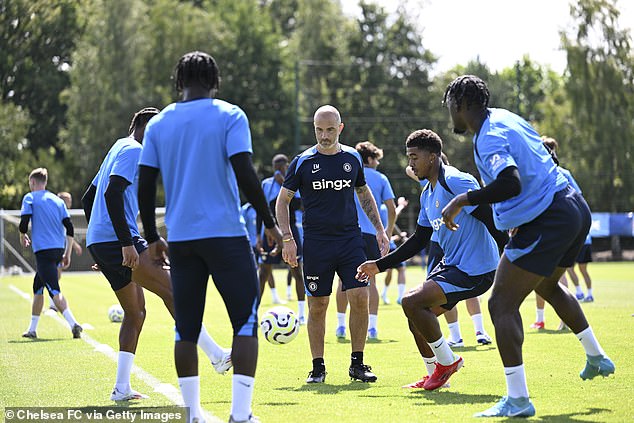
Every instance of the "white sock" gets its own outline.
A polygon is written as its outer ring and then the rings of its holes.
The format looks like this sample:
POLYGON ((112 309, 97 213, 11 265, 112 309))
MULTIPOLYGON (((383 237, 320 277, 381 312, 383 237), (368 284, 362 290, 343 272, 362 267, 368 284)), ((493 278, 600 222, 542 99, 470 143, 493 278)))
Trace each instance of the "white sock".
POLYGON ((126 393, 131 390, 130 381, 131 368, 132 368, 135 355, 134 353, 123 351, 119 351, 118 356, 117 371, 115 387, 119 392, 126 393))
POLYGON ((28 331, 30 332, 34 332, 36 331, 40 316, 38 315, 32 315, 31 318, 31 322, 28 331))
POLYGON ((65 311, 62 313, 64 318, 65 318, 71 329, 72 329, 75 324, 77 324, 77 322, 74 317, 69 307, 67 307, 65 311))
POLYGON ((382 298, 388 297, 387 296, 389 286, 384 286, 384 288, 382 294, 382 298))
POLYGON ((536 322, 544 322, 544 314, 545 310, 542 308, 543 309, 536 308, 536 322))
POLYGON ((443 336, 436 341, 429 343, 436 356, 438 362, 442 365, 447 366, 451 364, 455 361, 454 354, 443 336))
POLYGON ((592 288, 588 288, 590 289, 587 289, 587 296, 591 296, 593 295, 592 292, 592 288))
POLYGON ((345 327, 345 321, 346 313, 339 313, 339 312, 337 313, 338 327, 344 326, 342 327, 345 327))
POLYGON ((305 316, 305 307, 306 301, 298 301, 298 313, 299 317, 301 317, 305 316))
POLYGON ((292 289, 291 291, 292 286, 291 285, 287 285, 287 291, 286 289, 287 294, 287 298, 290 298, 292 294, 292 289))
POLYGON ((276 288, 271 288, 271 294, 274 301, 279 301, 276 288))
POLYGON ((484 334, 485 332, 483 325, 483 318, 481 313, 479 313, 472 316, 471 316, 474 327, 476 333, 480 332, 480 333, 484 334))
POLYGON ((232 400, 231 415, 235 421, 246 421, 251 414, 251 408, 254 385, 254 377, 234 373, 232 383, 232 400))
POLYGON ((455 342, 458 342, 461 338, 462 340, 461 333, 459 323, 460 322, 456 322, 452 323, 449 323, 448 326, 450 333, 450 339, 455 342))
POLYGON ((601 347, 593 332, 592 328, 589 325, 589 327, 576 335, 580 341, 587 355, 594 356, 605 355, 604 351, 601 347))
POLYGON ((508 397, 513 398, 529 398, 528 390, 524 368, 523 363, 522 365, 511 367, 504 367, 505 374, 507 387, 507 393, 508 397))
POLYGON ((187 377, 179 377, 178 380, 179 385, 184 402, 185 407, 189 407, 190 415, 190 422, 195 418, 202 418, 202 412, 200 404, 200 380, 199 376, 189 376, 187 377))
POLYGON ((423 357, 426 368, 428 375, 432 375, 434 371, 436 366, 435 365, 437 361, 436 357, 435 356, 430 358, 426 357, 423 357))
POLYGON ((582 289, 580 285, 577 285, 576 288, 576 294, 583 294, 583 293, 582 289))
POLYGON ((405 292, 405 288, 406 288, 405 284, 398 284, 398 298, 399 300, 402 299, 405 292))
POLYGON ((369 324, 368 329, 373 329, 371 328, 377 329, 377 320, 378 316, 375 314, 369 314, 369 324))
POLYGON ((224 354, 223 350, 213 339, 207 332, 205 327, 201 325, 201 329, 198 340, 198 345, 212 362, 216 363, 221 360, 224 354))

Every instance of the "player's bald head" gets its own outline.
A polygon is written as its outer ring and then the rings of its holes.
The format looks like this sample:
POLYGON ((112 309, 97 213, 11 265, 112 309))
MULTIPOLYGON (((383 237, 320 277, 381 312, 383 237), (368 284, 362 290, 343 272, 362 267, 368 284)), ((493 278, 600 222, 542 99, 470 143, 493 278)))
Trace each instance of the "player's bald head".
POLYGON ((317 121, 318 119, 331 118, 335 117, 337 124, 341 123, 341 117, 339 111, 333 106, 329 105, 320 106, 316 111, 314 115, 314 121, 317 121))

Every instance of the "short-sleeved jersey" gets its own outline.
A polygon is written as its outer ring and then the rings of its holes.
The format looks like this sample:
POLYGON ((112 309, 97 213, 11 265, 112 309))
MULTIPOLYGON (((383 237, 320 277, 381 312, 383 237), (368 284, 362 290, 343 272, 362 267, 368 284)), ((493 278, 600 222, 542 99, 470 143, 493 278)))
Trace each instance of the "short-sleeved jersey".
POLYGON ((238 107, 221 100, 207 98, 171 104, 150 120, 146 128, 140 164, 160 169, 166 197, 166 223, 169 241, 184 241, 218 237, 230 237, 246 235, 245 223, 240 212, 240 200, 236 177, 229 157, 244 152, 252 153, 251 135, 248 120, 244 112, 238 107))
MULTIPOLYGON (((386 200, 394 199, 394 194, 387 176, 380 172, 370 167, 364 167, 364 174, 367 184, 370 189, 377 204, 377 208, 381 211, 381 207, 386 200)), ((355 201, 359 223, 362 233, 376 235, 376 229, 361 207, 359 200, 355 193, 355 201)), ((387 224, 387 208, 384 208, 386 220, 383 224, 385 228, 387 224)))
POLYGON ((304 206, 303 220, 304 238, 325 240, 336 239, 360 235, 357 213, 355 203, 355 187, 366 186, 361 157, 354 148, 341 144, 341 151, 333 155, 325 155, 318 152, 316 146, 310 148, 294 158, 287 171, 283 187, 295 192, 299 190, 304 206))
POLYGON ((488 116, 477 134, 473 137, 475 162, 485 184, 491 184, 506 167, 515 166, 518 170, 522 186, 520 195, 492 205, 496 227, 501 230, 515 228, 536 218, 551 204, 555 193, 565 188, 568 183, 564 176, 560 173, 538 134, 524 119, 506 110, 493 108, 488 110, 488 116))
POLYGON ((485 225, 470 214, 478 206, 465 206, 454 220, 460 227, 455 231, 448 230, 443 222, 442 213, 443 208, 457 195, 481 188, 478 183, 472 175, 460 171, 454 167, 441 165, 437 183, 434 188, 429 182, 420 197, 421 209, 418 220, 418 225, 432 228, 438 235, 438 241, 444 253, 445 265, 454 266, 471 276, 480 275, 495 270, 499 260, 499 254, 495 241, 489 233, 485 225))
POLYGON ((140 236, 136 220, 138 209, 137 193, 138 189, 138 163, 141 152, 141 144, 132 138, 128 137, 117 140, 110 149, 103 161, 97 174, 91 183, 96 187, 96 191, 86 237, 86 246, 97 243, 117 241, 117 237, 108 211, 104 195, 111 176, 120 176, 130 183, 123 192, 125 218, 132 237, 140 236))
POLYGON ((23 197, 21 211, 21 216, 31 215, 31 238, 33 251, 36 252, 42 250, 58 248, 64 248, 66 239, 66 230, 62 223, 64 219, 70 216, 62 199, 47 190, 41 190, 28 193, 23 197))
POLYGON ((241 212, 244 220, 251 247, 254 247, 257 242, 257 212, 251 204, 247 202, 241 206, 241 212))

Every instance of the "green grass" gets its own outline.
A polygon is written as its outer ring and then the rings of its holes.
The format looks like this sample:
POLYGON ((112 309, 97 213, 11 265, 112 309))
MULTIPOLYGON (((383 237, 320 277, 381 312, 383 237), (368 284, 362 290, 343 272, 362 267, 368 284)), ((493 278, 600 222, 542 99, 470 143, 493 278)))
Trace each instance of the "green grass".
MULTIPOLYGON (((502 366, 495 346, 475 346, 472 325, 464 306, 459 306, 461 327, 466 346, 458 351, 465 359, 465 367, 451 379, 452 388, 433 392, 404 390, 400 386, 422 377, 424 365, 409 334, 402 310, 395 303, 396 289, 394 285, 391 290, 392 304, 379 307, 379 341, 367 344, 365 357, 380 379, 375 384, 351 383, 347 375, 350 350, 349 341, 338 343, 334 335, 336 320, 333 297, 327 323, 326 346, 327 383, 315 386, 303 383, 312 365, 305 326, 295 341, 283 346, 272 345, 260 338, 260 353, 253 410, 265 422, 461 422, 494 403, 506 391, 502 366)), ((634 417, 634 367, 630 353, 634 334, 634 263, 592 263, 589 270, 594 279, 595 303, 583 304, 583 308, 604 348, 617 365, 616 376, 583 382, 578 375, 584 364, 583 350, 574 335, 547 330, 539 333, 526 329, 524 356, 530 393, 537 410, 536 420, 607 422, 633 421, 634 417)), ((27 293, 31 292, 32 277, 5 277, 0 282, 0 376, 0 407, 39 406, 79 407, 112 406, 109 396, 115 377, 116 364, 87 343, 71 339, 70 330, 47 315, 41 318, 36 342, 19 337, 29 323, 30 304, 8 287, 12 285, 27 293)), ((77 319, 95 328, 85 332, 100 343, 109 344, 116 352, 119 326, 108 321, 106 312, 116 299, 105 279, 99 274, 65 274, 61 286, 77 319)), ((146 296, 148 314, 137 351, 135 363, 161 381, 178 386, 173 361, 173 323, 162 303, 151 293, 146 296)), ((218 376, 201 354, 200 366, 202 406, 225 421, 229 417, 231 398, 231 376, 218 376)), ((224 306, 214 288, 208 290, 205 325, 214 338, 224 346, 230 346, 231 330, 224 306)), ((150 399, 130 406, 170 406, 169 400, 133 376, 133 387, 150 395, 150 399)), ((521 308, 525 328, 534 320, 534 300, 532 294, 521 308)), ((414 286, 423 280, 423 271, 412 266, 408 271, 408 287, 414 286)), ((546 313, 547 329, 556 327, 559 320, 549 307, 546 313)), ((483 300, 486 328, 493 336, 494 332, 483 300)), ((260 309, 264 310, 272 306, 268 289, 260 309)), ((278 284, 285 280, 285 273, 276 270, 278 284)), ((288 304, 296 309, 296 301, 288 304)))

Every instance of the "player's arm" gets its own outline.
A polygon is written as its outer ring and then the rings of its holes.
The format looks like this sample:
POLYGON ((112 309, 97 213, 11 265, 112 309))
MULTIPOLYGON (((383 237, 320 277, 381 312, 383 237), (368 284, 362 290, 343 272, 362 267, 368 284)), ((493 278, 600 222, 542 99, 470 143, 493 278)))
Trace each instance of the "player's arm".
POLYGON ((366 184, 361 186, 355 187, 356 192, 362 209, 367 216, 377 232, 377 241, 382 254, 385 255, 389 250, 389 241, 381 221, 380 216, 376 202, 369 187, 366 184))
POLYGON ((520 194, 522 190, 520 176, 517 167, 513 166, 509 166, 500 172, 495 180, 490 184, 483 188, 462 193, 453 198, 444 208, 442 212, 443 220, 448 229, 455 230, 459 227, 453 222, 463 206, 498 203, 507 200, 520 194))
POLYGON ((30 214, 21 215, 21 219, 19 224, 20 240, 24 247, 28 247, 31 243, 30 239, 27 233, 30 220, 32 215, 30 214))
POLYGON ((297 258, 297 245, 293 237, 290 225, 290 205, 295 196, 295 192, 288 189, 283 186, 278 195, 275 208, 279 226, 282 232, 282 259, 292 267, 296 267, 298 265, 297 258))
POLYGON ((62 218, 62 223, 66 230, 66 242, 65 249, 62 261, 62 267, 67 268, 70 264, 73 244, 74 242, 74 227, 69 217, 62 218))
POLYGON ((471 215, 483 223, 495 241, 497 245, 500 252, 502 252, 509 239, 508 233, 505 231, 501 231, 496 228, 494 222, 492 209, 489 204, 481 204, 471 212, 471 215))
POLYGON ((87 222, 91 221, 90 220, 93 205, 96 194, 97 189, 95 185, 91 184, 84 194, 81 199, 82 205, 87 222))
POLYGON ((123 177, 116 175, 109 176, 109 182, 104 194, 105 201, 109 216, 112 222, 114 230, 121 246, 124 247, 133 245, 132 238, 125 216, 124 205, 124 191, 131 183, 123 177))
POLYGON ((282 235, 278 227, 276 226, 274 218, 268 205, 262 188, 251 159, 251 153, 247 152, 241 152, 231 156, 230 159, 236 178, 238 186, 245 196, 248 202, 250 202, 262 220, 265 227, 265 232, 271 244, 276 243, 281 245, 282 235))
POLYGON ((433 231, 431 227, 417 225, 415 233, 410 237, 400 246, 396 250, 377 260, 370 260, 358 266, 356 278, 360 280, 365 280, 370 277, 389 268, 395 267, 400 263, 412 257, 420 252, 428 243, 433 231))

